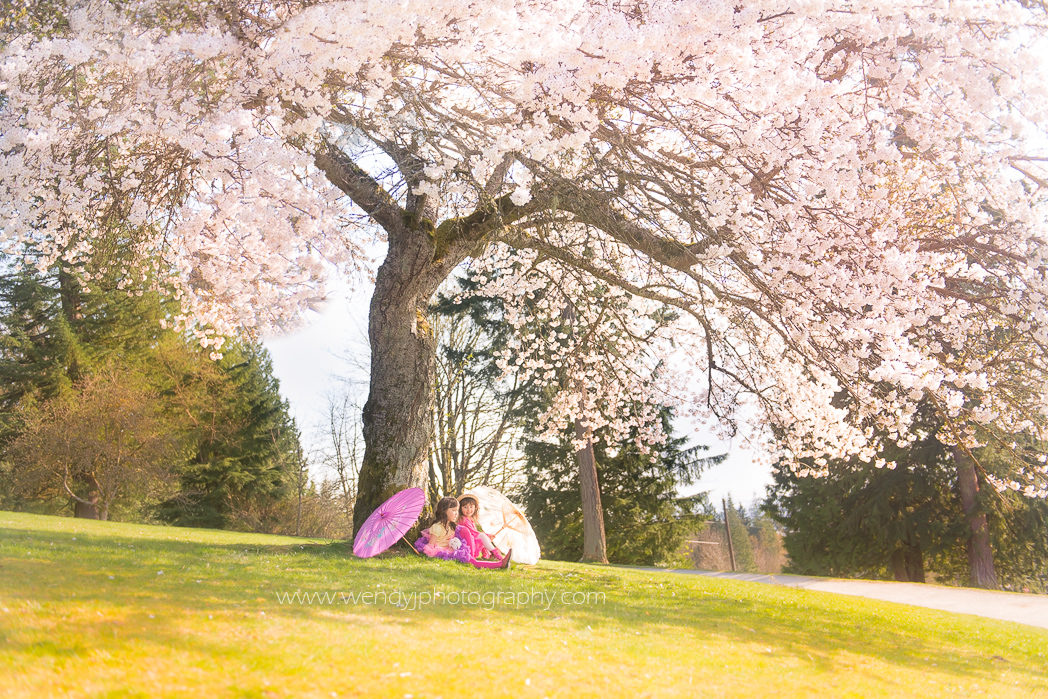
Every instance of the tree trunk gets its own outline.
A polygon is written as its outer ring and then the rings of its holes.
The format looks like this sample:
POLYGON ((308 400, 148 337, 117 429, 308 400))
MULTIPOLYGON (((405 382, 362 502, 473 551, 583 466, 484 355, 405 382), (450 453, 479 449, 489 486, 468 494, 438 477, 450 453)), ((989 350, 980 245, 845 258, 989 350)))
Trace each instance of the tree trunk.
POLYGON ((74 501, 74 518, 100 519, 97 504, 97 502, 87 503, 79 501, 74 501))
MULTIPOLYGON (((517 206, 508 194, 487 202, 465 217, 450 218, 435 227, 439 206, 417 188, 425 179, 425 162, 417 154, 418 145, 374 139, 374 143, 393 160, 406 186, 404 207, 365 170, 335 144, 324 143, 315 154, 315 163, 333 185, 346 194, 388 234, 388 254, 379 269, 369 314, 369 335, 371 350, 371 374, 369 397, 362 414, 365 445, 354 512, 354 528, 359 528, 373 510, 394 492, 407 487, 426 487, 427 453, 432 436, 432 411, 436 340, 427 318, 429 300, 438 287, 465 257, 479 255, 496 233, 538 209, 540 200, 517 206)), ((502 170, 492 181, 496 185, 506 173, 502 170)))
POLYGON ((100 486, 92 474, 86 474, 79 479, 83 485, 83 495, 77 493, 79 499, 74 499, 74 517, 101 520, 107 519, 101 507, 101 501, 100 486))
POLYGON ((576 436, 580 439, 585 439, 585 446, 575 453, 579 469, 579 475, 583 515, 584 543, 582 562, 608 563, 606 552, 606 538, 595 458, 591 436, 577 418, 575 424, 576 436))
POLYGON ((953 447, 953 453, 958 475, 958 493, 970 530, 967 546, 971 581, 973 586, 984 588, 996 588, 997 584, 987 518, 978 501, 980 487, 973 457, 960 445, 953 447))
POLYGON ((82 370, 79 344, 76 331, 83 318, 81 292, 79 282, 63 263, 59 268, 59 297, 64 319, 68 325, 71 336, 65 338, 67 342, 65 362, 66 375, 72 383, 81 379, 82 370))
POLYGON ((433 239, 424 235, 390 236, 389 253, 377 273, 375 291, 370 305, 369 330, 371 365, 369 396, 363 410, 363 433, 365 445, 354 512, 354 530, 358 529, 372 512, 388 497, 405 488, 426 486, 427 455, 432 435, 432 410, 436 341, 427 318, 428 304, 435 287, 423 282, 425 278, 433 278, 433 239))
POLYGON ((926 578, 923 562, 923 555, 921 549, 916 546, 911 546, 906 549, 905 556, 906 566, 909 579, 911 582, 926 583, 926 578))
POLYGON ((907 544, 901 548, 897 549, 892 553, 890 560, 890 566, 896 581, 905 582, 915 582, 922 583, 926 582, 922 553, 919 547, 907 544))

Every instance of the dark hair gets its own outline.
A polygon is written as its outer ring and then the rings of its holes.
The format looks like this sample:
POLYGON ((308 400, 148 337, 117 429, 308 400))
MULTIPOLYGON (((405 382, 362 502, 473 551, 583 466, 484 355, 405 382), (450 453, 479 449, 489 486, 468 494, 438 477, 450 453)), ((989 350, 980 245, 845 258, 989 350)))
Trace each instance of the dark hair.
POLYGON ((438 503, 436 507, 434 520, 433 524, 440 524, 447 528, 452 529, 453 525, 448 518, 447 511, 453 509, 458 509, 459 504, 457 499, 453 497, 444 497, 438 503))
MULTIPOLYGON (((461 497, 458 502, 461 511, 462 506, 468 502, 471 502, 474 506, 475 510, 473 515, 469 517, 475 526, 477 525, 477 515, 479 511, 479 502, 473 495, 467 495, 461 497)), ((462 516, 467 516, 463 514, 462 516)))

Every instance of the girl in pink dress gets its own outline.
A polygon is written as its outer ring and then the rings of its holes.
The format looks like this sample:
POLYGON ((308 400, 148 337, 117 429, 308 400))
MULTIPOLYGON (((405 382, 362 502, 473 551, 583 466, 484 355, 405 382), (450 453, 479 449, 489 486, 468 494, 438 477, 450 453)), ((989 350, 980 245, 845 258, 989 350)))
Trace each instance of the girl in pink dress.
POLYGON ((476 520, 479 504, 475 497, 470 495, 465 495, 459 498, 459 504, 460 516, 458 522, 457 534, 470 549, 472 555, 475 559, 492 558, 501 561, 503 556, 494 545, 488 535, 481 532, 476 520))

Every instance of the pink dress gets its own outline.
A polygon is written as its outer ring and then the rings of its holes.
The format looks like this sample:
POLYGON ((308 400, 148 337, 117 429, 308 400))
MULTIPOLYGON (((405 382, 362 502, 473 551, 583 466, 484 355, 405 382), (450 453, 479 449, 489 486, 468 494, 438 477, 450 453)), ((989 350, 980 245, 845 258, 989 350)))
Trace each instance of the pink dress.
POLYGON ((475 524, 467 517, 464 516, 459 519, 456 534, 470 550, 471 556, 476 559, 482 557, 485 552, 485 544, 489 544, 491 549, 495 552, 497 557, 501 558, 501 555, 491 542, 487 536, 478 531, 475 524))

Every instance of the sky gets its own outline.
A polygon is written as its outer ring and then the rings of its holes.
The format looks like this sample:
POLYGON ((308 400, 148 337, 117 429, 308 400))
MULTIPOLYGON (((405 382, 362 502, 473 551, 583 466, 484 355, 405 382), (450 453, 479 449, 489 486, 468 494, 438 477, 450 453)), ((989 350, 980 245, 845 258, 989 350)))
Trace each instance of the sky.
MULTIPOLYGON (((367 394, 367 315, 370 299, 370 288, 363 286, 355 291, 341 283, 334 286, 320 312, 308 311, 300 327, 289 333, 264 337, 264 343, 272 357, 274 372, 279 381, 282 395, 287 399, 303 437, 303 446, 308 451, 324 445, 329 401, 350 392, 362 406, 367 394)), ((680 491, 687 495, 707 490, 712 504, 719 506, 721 499, 730 496, 736 504, 748 505, 763 497, 766 485, 771 481, 769 469, 758 456, 738 443, 716 439, 711 430, 680 424, 676 428, 690 437, 689 445, 704 444, 710 447, 709 455, 728 453, 726 461, 707 470, 696 483, 680 491)), ((316 466, 313 475, 323 477, 323 472, 316 466)))

